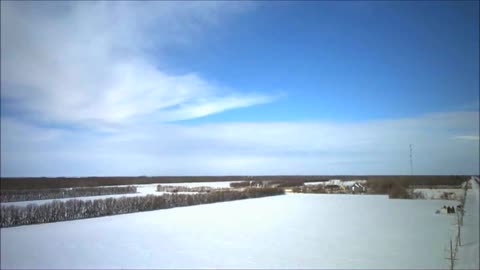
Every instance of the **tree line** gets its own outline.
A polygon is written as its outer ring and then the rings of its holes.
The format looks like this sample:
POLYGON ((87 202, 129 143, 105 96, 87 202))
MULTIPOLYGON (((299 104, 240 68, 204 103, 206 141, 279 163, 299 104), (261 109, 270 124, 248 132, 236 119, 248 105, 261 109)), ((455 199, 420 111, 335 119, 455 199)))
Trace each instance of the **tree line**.
POLYGON ((55 178, 37 177, 28 178, 2 177, 0 180, 0 190, 13 190, 59 188, 87 187, 125 185, 144 184, 169 183, 196 182, 238 181, 276 181, 281 182, 290 181, 307 182, 326 181, 330 179, 355 180, 355 179, 376 180, 397 181, 405 183, 409 185, 444 185, 461 184, 461 182, 468 180, 468 176, 456 175, 429 175, 397 176, 387 175, 383 176, 379 175, 372 176, 366 175, 348 175, 350 176, 340 175, 281 175, 277 176, 147 176, 125 177, 59 177, 55 178))
POLYGON ((423 197, 418 193, 412 193, 408 190, 413 186, 460 186, 464 182, 468 180, 468 177, 464 176, 397 176, 399 177, 382 179, 381 177, 368 179, 366 185, 368 187, 369 193, 376 194, 388 194, 390 198, 402 199, 417 198, 423 197))
POLYGON ((86 187, 82 188, 60 189, 52 189, 30 190, 0 190, 0 202, 6 202, 27 201, 34 200, 57 199, 75 197, 93 196, 136 193, 138 189, 134 186, 127 186, 123 187, 86 187))
POLYGON ((253 186, 266 186, 285 187, 292 187, 303 186, 305 182, 301 179, 275 179, 275 177, 273 177, 273 179, 266 180, 238 181, 230 183, 230 187, 235 188, 241 188, 253 186))
POLYGON ((54 201, 50 203, 38 205, 36 204, 30 204, 26 206, 1 206, 1 210, 0 227, 7 227, 23 225, 53 222, 96 217, 162 209, 211 203, 236 200, 269 196, 284 194, 283 189, 271 188, 253 188, 240 191, 228 191, 224 190, 214 191, 208 193, 186 194, 165 194, 161 196, 150 195, 139 197, 131 197, 111 198, 91 200, 82 200, 74 199, 66 201, 54 201))
POLYGON ((308 193, 323 194, 327 193, 324 186, 320 184, 316 185, 306 185, 292 188, 292 192, 299 193, 308 193))
MULTIPOLYGON (((213 187, 203 186, 196 187, 180 186, 160 185, 159 185, 157 185, 156 191, 161 192, 209 192, 214 189, 213 187)), ((215 190, 219 190, 221 189, 216 189, 215 190)))

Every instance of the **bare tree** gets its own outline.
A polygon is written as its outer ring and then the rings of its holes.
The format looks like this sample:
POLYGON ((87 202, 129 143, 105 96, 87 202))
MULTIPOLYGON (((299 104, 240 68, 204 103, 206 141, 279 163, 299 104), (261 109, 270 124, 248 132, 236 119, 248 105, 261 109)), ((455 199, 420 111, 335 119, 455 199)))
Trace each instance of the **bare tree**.
POLYGON ((161 196, 149 195, 141 197, 130 197, 112 198, 82 201, 75 199, 64 202, 60 201, 54 201, 50 203, 40 205, 32 204, 23 207, 17 206, 1 206, 0 227, 4 227, 51 222, 70 220, 74 219, 87 218, 152 210, 217 202, 254 198, 284 194, 283 189, 273 188, 249 188, 241 191, 223 190, 216 190, 208 193, 186 194, 165 194, 161 196))

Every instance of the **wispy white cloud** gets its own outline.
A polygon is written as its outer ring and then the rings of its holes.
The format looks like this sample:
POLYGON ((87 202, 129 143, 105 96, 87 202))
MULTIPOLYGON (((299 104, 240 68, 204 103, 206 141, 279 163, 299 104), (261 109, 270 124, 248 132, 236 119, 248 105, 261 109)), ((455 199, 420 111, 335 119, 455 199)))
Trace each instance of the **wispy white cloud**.
POLYGON ((160 175, 295 174, 409 174, 409 144, 414 144, 414 172, 420 174, 479 174, 479 140, 452 140, 453 137, 465 134, 478 134, 479 112, 454 112, 427 115, 411 118, 349 123, 310 122, 226 123, 187 125, 173 124, 132 124, 112 133, 98 133, 71 131, 60 129, 36 127, 7 118, 2 118, 2 136, 1 159, 2 175, 160 175))
POLYGON ((202 42, 202 33, 208 29, 221 27, 222 22, 234 15, 250 8, 249 3, 197 2, 83 2, 60 2, 54 3, 2 2, 1 11, 2 97, 15 101, 16 110, 22 110, 38 121, 62 122, 100 127, 122 124, 147 115, 153 120, 173 121, 200 117, 226 110, 270 102, 272 97, 252 92, 235 90, 225 91, 223 87, 206 80, 194 72, 174 76, 166 70, 160 69, 164 50, 170 46, 193 46, 197 42, 202 42))
POLYGON ((480 140, 480 136, 476 135, 464 135, 462 136, 455 136, 455 139, 464 140, 480 140))
POLYGON ((479 112, 434 113, 417 117, 352 123, 315 122, 226 123, 191 125, 181 125, 174 121, 196 118, 231 109, 271 102, 277 97, 216 84, 203 78, 197 73, 173 74, 162 68, 163 52, 171 46, 193 46, 202 40, 204 31, 223 27, 223 22, 250 8, 251 3, 238 2, 44 2, 40 3, 1 1, 1 52, 2 104, 29 117, 1 116, 1 176, 159 175, 294 174, 398 174, 409 173, 408 144, 414 144, 414 172, 421 174, 478 174, 479 154, 479 112), (54 128, 63 125, 81 129, 54 128))
POLYGON ((234 108, 248 107, 260 103, 267 103, 272 101, 276 98, 274 96, 256 95, 249 96, 229 96, 220 98, 216 97, 198 99, 187 103, 182 104, 175 108, 171 109, 167 109, 162 112, 161 119, 165 121, 183 120, 195 118, 204 116, 234 108))

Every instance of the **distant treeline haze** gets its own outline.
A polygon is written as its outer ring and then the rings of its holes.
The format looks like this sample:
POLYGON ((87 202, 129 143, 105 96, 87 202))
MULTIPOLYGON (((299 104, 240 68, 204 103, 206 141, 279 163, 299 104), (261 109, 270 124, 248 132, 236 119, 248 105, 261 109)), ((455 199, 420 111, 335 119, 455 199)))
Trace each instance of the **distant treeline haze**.
POLYGON ((451 186, 459 186, 470 178, 466 176, 444 176, 428 177, 422 176, 418 177, 414 176, 400 176, 396 179, 385 179, 377 178, 369 179, 366 184, 370 194, 388 194, 390 198, 402 198, 404 199, 411 198, 411 193, 410 195, 407 188, 418 187, 451 186))
MULTIPOLYGON (((214 188, 206 186, 195 187, 181 186, 161 185, 157 185, 156 191, 159 192, 209 192, 214 189, 214 188)), ((221 189, 215 188, 217 189, 215 190, 223 190, 221 189)))
POLYGON ((283 182, 287 181, 291 183, 304 182, 326 181, 330 179, 337 179, 348 180, 363 179, 369 181, 375 181, 379 180, 384 181, 399 181, 397 182, 419 185, 447 185, 458 184, 464 181, 468 177, 455 175, 447 176, 430 175, 400 176, 361 175, 355 176, 351 175, 347 176, 343 175, 313 175, 309 176, 301 175, 291 175, 287 176, 159 176, 149 177, 145 176, 131 177, 87 177, 71 178, 67 177, 51 178, 0 178, 0 184, 1 190, 12 190, 61 188, 84 187, 109 186, 118 185, 150 184, 167 183, 196 182, 238 181, 274 181, 283 182))

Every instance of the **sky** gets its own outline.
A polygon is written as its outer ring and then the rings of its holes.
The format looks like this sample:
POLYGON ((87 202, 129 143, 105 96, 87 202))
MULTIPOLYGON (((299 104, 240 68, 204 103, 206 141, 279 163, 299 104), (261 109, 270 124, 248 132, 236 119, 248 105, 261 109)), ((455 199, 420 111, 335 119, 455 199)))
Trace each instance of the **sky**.
POLYGON ((38 176, 239 175, 379 175, 411 174, 409 144, 413 144, 413 174, 479 174, 480 151, 479 126, 479 1, 308 1, 304 2, 232 1, 158 1, 133 2, 123 1, 81 1, 27 2, 1 1, 1 177, 38 176))

